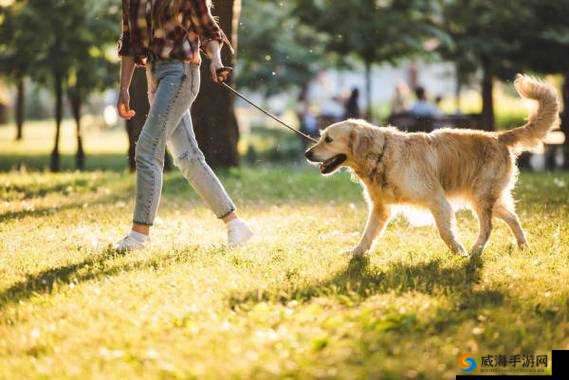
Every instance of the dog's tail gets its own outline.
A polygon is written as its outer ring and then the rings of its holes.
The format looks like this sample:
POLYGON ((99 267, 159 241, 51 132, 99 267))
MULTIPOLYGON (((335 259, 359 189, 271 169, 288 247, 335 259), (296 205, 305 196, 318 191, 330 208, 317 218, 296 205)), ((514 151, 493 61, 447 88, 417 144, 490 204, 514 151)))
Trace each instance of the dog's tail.
POLYGON ((540 144, 549 131, 558 127, 559 121, 559 100, 556 90, 550 85, 526 75, 518 74, 516 79, 514 85, 518 93, 522 98, 536 100, 539 104, 537 111, 530 116, 528 122, 523 126, 498 134, 499 141, 512 148, 523 150, 531 149, 540 144))

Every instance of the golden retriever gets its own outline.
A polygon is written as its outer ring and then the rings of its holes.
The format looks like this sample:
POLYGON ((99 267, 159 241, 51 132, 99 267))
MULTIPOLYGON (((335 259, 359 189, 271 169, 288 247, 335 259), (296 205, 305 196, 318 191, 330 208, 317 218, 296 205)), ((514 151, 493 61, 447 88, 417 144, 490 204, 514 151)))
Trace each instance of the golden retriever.
POLYGON ((355 255, 362 255, 369 250, 374 240, 385 228, 397 206, 419 207, 431 212, 442 239, 455 254, 467 255, 462 245, 457 241, 454 230, 455 218, 451 204, 455 201, 465 204, 476 213, 480 227, 479 235, 469 254, 478 254, 482 252, 490 236, 493 216, 502 220, 511 228, 519 246, 523 248, 527 246, 526 238, 517 216, 511 192, 517 177, 516 157, 518 153, 538 145, 548 132, 558 124, 559 101, 555 90, 549 85, 527 76, 518 75, 514 86, 521 97, 536 100, 540 106, 524 126, 503 132, 489 132, 473 130, 440 129, 430 133, 405 133, 391 127, 377 127, 360 120, 349 120, 331 125, 322 134, 319 142, 307 151, 305 155, 310 162, 320 163, 321 174, 330 175, 342 166, 350 168, 363 185, 369 208, 369 215, 363 235, 358 245, 349 252, 355 255))

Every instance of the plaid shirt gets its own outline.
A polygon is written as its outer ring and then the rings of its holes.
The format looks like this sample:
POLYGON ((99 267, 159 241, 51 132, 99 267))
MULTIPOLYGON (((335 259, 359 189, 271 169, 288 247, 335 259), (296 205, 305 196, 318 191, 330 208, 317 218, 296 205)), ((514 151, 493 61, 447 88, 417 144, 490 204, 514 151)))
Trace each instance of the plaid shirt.
POLYGON ((206 0, 185 0, 176 14, 170 11, 166 12, 160 17, 159 10, 162 0, 122 0, 123 13, 122 22, 122 34, 119 44, 119 56, 131 56, 138 65, 145 65, 150 54, 165 59, 176 59, 199 64, 201 61, 200 46, 212 40, 227 44, 231 50, 230 42, 213 17, 207 4, 206 0))

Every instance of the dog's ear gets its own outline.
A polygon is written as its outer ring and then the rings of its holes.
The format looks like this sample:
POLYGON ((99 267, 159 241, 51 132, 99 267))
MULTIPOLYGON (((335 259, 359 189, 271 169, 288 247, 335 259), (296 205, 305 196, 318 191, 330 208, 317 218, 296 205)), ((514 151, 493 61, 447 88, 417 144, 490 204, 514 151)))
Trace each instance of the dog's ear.
POLYGON ((373 150, 374 140, 372 134, 367 128, 358 125, 354 125, 351 132, 350 137, 350 143, 353 155, 357 157, 364 155, 372 150, 373 150))
POLYGON ((378 157, 382 154, 384 143, 384 136, 379 132, 372 128, 358 125, 354 125, 350 135, 350 142, 352 154, 355 159, 368 170, 372 170, 377 164, 378 157))

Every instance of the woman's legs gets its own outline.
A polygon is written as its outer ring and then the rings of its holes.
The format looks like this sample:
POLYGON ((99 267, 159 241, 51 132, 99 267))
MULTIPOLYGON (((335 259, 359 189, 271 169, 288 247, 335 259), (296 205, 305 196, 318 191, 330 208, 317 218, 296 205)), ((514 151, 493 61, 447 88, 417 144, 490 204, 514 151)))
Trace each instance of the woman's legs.
POLYGON ((150 227, 154 222, 161 197, 164 156, 167 136, 173 131, 180 122, 182 116, 196 96, 190 75, 183 62, 161 62, 155 67, 155 72, 151 73, 149 83, 150 93, 155 88, 155 96, 150 96, 151 106, 150 111, 136 146, 136 152, 135 156, 137 173, 136 198, 133 222, 133 231, 147 235, 150 227))
POLYGON ((136 153, 137 171, 137 192, 132 231, 136 232, 135 236, 148 236, 156 215, 159 202, 162 184, 163 161, 166 139, 175 158, 175 162, 187 179, 216 215, 228 225, 230 245, 240 245, 252 235, 249 227, 239 219, 235 211, 235 207, 219 180, 206 162, 195 138, 189 109, 199 90, 199 67, 172 63, 162 63, 155 74, 149 74, 149 97, 151 109, 137 145, 136 153))
POLYGON ((225 219, 229 221, 235 217, 234 213, 236 208, 223 186, 208 164, 206 163, 205 158, 198 146, 193 129, 190 112, 188 110, 183 116, 178 126, 168 137, 168 145, 174 156, 174 162, 188 181, 199 195, 208 205, 218 218, 225 219))

